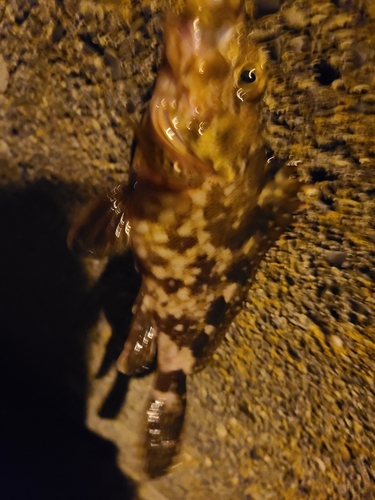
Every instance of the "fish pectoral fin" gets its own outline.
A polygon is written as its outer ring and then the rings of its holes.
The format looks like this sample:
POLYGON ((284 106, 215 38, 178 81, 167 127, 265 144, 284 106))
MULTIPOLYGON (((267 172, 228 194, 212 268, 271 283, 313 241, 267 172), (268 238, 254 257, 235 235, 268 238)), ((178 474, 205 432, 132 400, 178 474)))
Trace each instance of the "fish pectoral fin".
POLYGON ((75 253, 79 255, 88 256, 90 255, 99 258, 112 255, 117 255, 122 253, 128 248, 128 237, 130 229, 128 221, 126 205, 126 193, 127 187, 124 185, 119 185, 107 194, 96 198, 87 205, 69 231, 67 239, 68 247, 75 253))
POLYGON ((145 464, 144 468, 149 477, 153 478, 163 476, 172 464, 175 457, 178 452, 185 414, 186 406, 186 376, 182 369, 170 372, 157 372, 154 386, 151 392, 150 399, 147 410, 147 428, 145 440, 145 464))

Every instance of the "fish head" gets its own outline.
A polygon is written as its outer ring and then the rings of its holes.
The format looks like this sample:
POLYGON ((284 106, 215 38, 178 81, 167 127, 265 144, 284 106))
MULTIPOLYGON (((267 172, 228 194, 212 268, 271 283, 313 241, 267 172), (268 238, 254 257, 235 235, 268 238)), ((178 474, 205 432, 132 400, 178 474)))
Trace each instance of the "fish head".
POLYGON ((191 187, 192 182, 198 184, 208 175, 220 175, 230 182, 247 161, 252 151, 261 147, 263 143, 260 131, 259 102, 265 90, 267 79, 265 68, 266 57, 264 52, 253 44, 247 33, 242 3, 237 0, 209 0, 203 3, 196 0, 188 0, 186 13, 182 16, 168 15, 165 24, 164 41, 165 45, 163 61, 150 105, 150 116, 153 130, 171 162, 171 176, 176 167, 185 174, 191 187))

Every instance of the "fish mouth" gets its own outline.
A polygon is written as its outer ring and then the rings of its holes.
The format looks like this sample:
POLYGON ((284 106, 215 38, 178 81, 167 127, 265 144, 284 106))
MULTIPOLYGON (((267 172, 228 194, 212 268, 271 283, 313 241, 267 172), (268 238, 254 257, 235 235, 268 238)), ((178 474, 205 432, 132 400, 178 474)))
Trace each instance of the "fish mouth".
POLYGON ((215 173, 212 165, 210 161, 204 161, 194 154, 189 145, 189 138, 185 138, 185 132, 188 133, 188 129, 183 132, 179 129, 178 114, 184 113, 190 115, 187 95, 182 95, 178 101, 170 96, 164 97, 156 92, 152 100, 150 108, 150 115, 152 126, 158 141, 162 145, 171 161, 173 162, 175 171, 179 176, 187 179, 189 185, 201 184, 205 175, 210 175, 215 173))
POLYGON ((158 102, 152 103, 151 110, 151 119, 153 127, 159 139, 175 157, 175 155, 180 159, 186 156, 189 152, 186 142, 177 127, 176 119, 171 119, 166 99, 162 98, 161 100, 159 97, 158 102))

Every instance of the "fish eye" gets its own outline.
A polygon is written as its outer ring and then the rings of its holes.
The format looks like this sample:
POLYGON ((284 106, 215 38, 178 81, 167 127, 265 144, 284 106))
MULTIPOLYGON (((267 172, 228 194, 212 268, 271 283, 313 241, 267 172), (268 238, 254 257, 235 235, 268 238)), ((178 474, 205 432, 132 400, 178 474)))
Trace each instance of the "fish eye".
POLYGON ((246 69, 243 70, 240 75, 239 80, 242 83, 254 83, 256 80, 256 75, 255 68, 254 68, 250 70, 246 69))

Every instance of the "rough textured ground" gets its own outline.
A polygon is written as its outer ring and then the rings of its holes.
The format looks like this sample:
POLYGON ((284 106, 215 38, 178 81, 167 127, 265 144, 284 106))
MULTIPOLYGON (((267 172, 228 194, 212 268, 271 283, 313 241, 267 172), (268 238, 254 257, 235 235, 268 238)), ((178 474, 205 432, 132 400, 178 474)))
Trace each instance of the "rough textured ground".
MULTIPOLYGON (((264 6, 250 29, 252 37, 268 47, 270 55, 270 81, 263 114, 267 139, 275 154, 298 161, 301 180, 306 183, 305 204, 296 216, 295 224, 268 254, 259 270, 243 309, 208 368, 190 380, 188 412, 180 463, 167 477, 148 483, 139 471, 139 443, 142 427, 142 412, 150 378, 129 381, 116 373, 113 363, 120 351, 137 280, 127 257, 106 262, 80 262, 65 247, 66 233, 76 208, 93 194, 126 179, 132 138, 132 120, 138 120, 151 94, 161 50, 162 37, 160 12, 172 2, 133 2, 122 16, 86 0, 0 0, 0 333, 1 415, 1 486, 7 498, 80 498, 101 499, 133 498, 133 485, 120 471, 137 482, 139 498, 243 500, 316 499, 375 499, 375 325, 375 200, 375 10, 371 2, 288 0, 276 12, 264 17, 264 6)), ((262 3, 277 6, 277 0, 262 3)))

